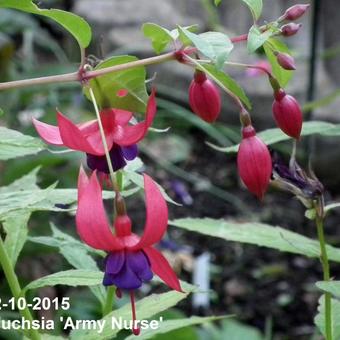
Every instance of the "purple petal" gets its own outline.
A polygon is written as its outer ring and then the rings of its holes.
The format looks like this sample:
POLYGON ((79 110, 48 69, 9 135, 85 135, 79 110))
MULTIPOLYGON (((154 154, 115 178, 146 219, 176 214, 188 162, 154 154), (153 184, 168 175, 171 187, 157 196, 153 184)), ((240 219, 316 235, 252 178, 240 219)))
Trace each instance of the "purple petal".
POLYGON ((136 289, 140 288, 142 284, 142 280, 135 274, 127 264, 126 261, 122 269, 118 274, 114 275, 112 275, 112 281, 118 288, 123 289, 128 289, 128 290, 132 289, 136 289))
POLYGON ((144 253, 143 251, 138 251, 136 252, 128 252, 126 256, 126 260, 129 267, 136 273, 138 277, 144 281, 149 281, 153 278, 153 274, 150 268, 150 263, 147 257, 144 253))
POLYGON ((125 147, 121 147, 122 152, 123 156, 126 160, 132 160, 136 158, 138 154, 138 149, 137 144, 135 144, 125 147))
POLYGON ((105 268, 105 272, 109 274, 117 274, 122 268, 125 261, 125 255, 124 251, 118 251, 110 253, 108 256, 107 256, 105 261, 106 263, 105 268))
POLYGON ((114 145, 110 152, 110 157, 114 171, 116 171, 123 168, 126 164, 126 162, 123 155, 122 149, 120 146, 116 145, 114 145))

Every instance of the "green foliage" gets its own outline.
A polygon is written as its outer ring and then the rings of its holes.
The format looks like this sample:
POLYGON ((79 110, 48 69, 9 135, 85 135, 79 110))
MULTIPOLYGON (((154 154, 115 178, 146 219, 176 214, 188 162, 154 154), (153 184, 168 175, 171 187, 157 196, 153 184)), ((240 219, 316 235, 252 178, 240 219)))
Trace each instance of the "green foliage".
POLYGON ((249 53, 253 53, 259 48, 270 38, 273 33, 270 29, 265 31, 266 32, 261 32, 259 28, 255 25, 253 25, 249 31, 247 43, 247 46, 249 53))
MULTIPOLYGON (((180 319, 168 320, 162 322, 159 328, 155 329, 150 328, 142 331, 139 337, 142 340, 146 339, 150 339, 157 335, 165 334, 174 330, 180 329, 185 327, 197 325, 219 320, 226 318, 231 316, 224 315, 226 316, 197 317, 193 317, 180 319)), ((131 335, 125 339, 130 340, 135 339, 135 335, 131 335)))
POLYGON ((278 81, 281 87, 285 87, 291 79, 294 73, 293 71, 286 70, 279 65, 277 61, 277 58, 272 51, 276 51, 284 53, 291 54, 289 49, 284 42, 281 41, 276 38, 270 38, 264 43, 263 47, 266 55, 271 65, 273 74, 278 81))
MULTIPOLYGON (((221 238, 225 240, 251 244, 274 249, 281 251, 299 254, 309 257, 314 257, 318 258, 320 255, 320 249, 319 242, 308 238, 304 236, 282 228, 261 223, 243 223, 227 220, 216 220, 208 218, 200 219, 188 218, 171 221, 168 224, 187 230, 200 233, 204 235, 221 238)), ((340 249, 331 246, 327 246, 327 251, 329 255, 329 259, 340 263, 340 249)))
POLYGON ((223 0, 214 0, 215 7, 216 6, 218 6, 221 2, 223 0))
MULTIPOLYGON (((340 301, 336 299, 331 299, 331 308, 332 312, 331 316, 332 324, 332 335, 334 340, 336 340, 340 339, 340 301)), ((324 295, 322 295, 319 300, 318 313, 315 318, 314 321, 317 326, 322 334, 326 337, 325 328, 325 300, 324 295)))
POLYGON ((92 34, 91 29, 87 22, 82 18, 72 13, 56 9, 41 9, 35 4, 30 0, 0 0, 0 7, 10 8, 15 9, 26 12, 43 16, 53 20, 65 28, 77 41, 80 47, 85 48, 90 44, 92 34))
MULTIPOLYGON (((98 104, 102 108, 116 108, 123 109, 134 112, 144 112, 145 110, 148 97, 145 86, 146 72, 144 67, 140 66, 129 69, 118 71, 103 75, 94 79, 90 80, 89 84, 93 91, 98 104), (122 89, 129 91, 125 96, 119 96, 117 92, 122 89)), ((109 67, 118 65, 137 61, 138 59, 132 56, 114 56, 98 64, 94 69, 98 70, 109 67)), ((90 96, 87 88, 84 86, 84 93, 90 101, 90 96)))
MULTIPOLYGON (((164 51, 167 46, 168 46, 170 42, 174 42, 179 36, 179 31, 176 29, 170 31, 167 29, 154 23, 145 23, 142 27, 143 32, 145 37, 149 38, 151 40, 153 48, 157 54, 159 54, 164 51)), ((188 31, 193 32, 197 29, 197 25, 192 25, 192 26, 185 27, 188 31)))
POLYGON ((185 28, 179 27, 180 34, 180 38, 183 43, 187 44, 188 39, 198 50, 200 52, 207 57, 216 64, 216 68, 221 68, 228 57, 233 48, 233 45, 230 40, 228 36, 220 32, 206 32, 198 35, 189 31, 189 30, 185 28))
POLYGON ((340 298, 340 281, 318 281, 320 282, 316 282, 316 286, 323 291, 331 293, 334 297, 339 298, 340 298))
POLYGON ((10 259, 13 266, 15 266, 19 255, 27 239, 28 230, 27 225, 29 219, 31 215, 31 211, 20 210, 12 212, 6 215, 3 222, 3 227, 6 233, 6 237, 4 243, 5 249, 10 259))
POLYGON ((40 139, 25 135, 17 131, 9 129, 4 127, 0 127, 0 160, 6 160, 24 156, 37 154, 41 151, 46 149, 46 146, 40 139))
MULTIPOLYGON (((340 124, 334 124, 326 122, 320 121, 312 121, 310 122, 304 122, 302 130, 301 135, 306 136, 315 134, 319 134, 325 136, 340 136, 340 124)), ((290 137, 285 134, 278 128, 273 128, 262 131, 257 134, 267 145, 269 145, 291 139, 290 137)), ((209 143, 210 146, 215 149, 222 152, 233 153, 238 152, 239 144, 227 147, 220 147, 209 143)))
POLYGON ((261 15, 263 6, 262 1, 263 0, 240 0, 243 2, 248 6, 252 14, 254 21, 256 21, 261 15))
POLYGON ((23 288, 23 292, 30 290, 48 286, 62 285, 71 286, 93 286, 101 284, 103 279, 103 272, 97 271, 83 270, 78 269, 74 270, 70 270, 58 272, 50 275, 45 276, 33 281, 23 288))
MULTIPOLYGON (((171 291, 161 294, 153 294, 140 300, 136 304, 136 308, 139 320, 147 319, 169 308, 174 306, 179 302, 186 298, 190 293, 196 290, 195 286, 181 283, 184 293, 182 293, 175 291, 171 291)), ((111 322, 112 317, 117 318, 115 319, 121 318, 124 320, 131 320, 131 306, 128 304, 120 308, 115 310, 107 315, 102 319, 106 320, 103 332, 101 334, 101 340, 106 340, 114 338, 118 333, 120 329, 112 329, 111 322)), ((90 330, 86 331, 80 330, 71 331, 71 340, 78 340, 82 339, 93 340, 98 340, 98 334, 96 330, 90 330)))

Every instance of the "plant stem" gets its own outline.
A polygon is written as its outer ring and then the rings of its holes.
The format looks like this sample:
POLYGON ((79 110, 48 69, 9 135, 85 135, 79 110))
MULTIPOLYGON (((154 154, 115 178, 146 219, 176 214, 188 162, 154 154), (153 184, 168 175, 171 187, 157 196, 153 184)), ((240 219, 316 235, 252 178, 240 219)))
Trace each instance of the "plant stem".
POLYGON ((113 305, 114 301, 115 290, 114 286, 109 286, 107 289, 107 295, 106 302, 103 309, 103 316, 105 316, 111 312, 112 310, 113 305))
MULTIPOLYGON (((16 275, 12 264, 9 258, 2 239, 0 236, 0 262, 4 272, 7 281, 13 296, 16 300, 21 297, 25 297, 21 293, 21 288, 16 275)), ((24 319, 32 322, 33 318, 28 308, 26 307, 23 309, 18 311, 24 319)), ((36 330, 32 329, 27 331, 29 335, 32 340, 40 340, 41 338, 39 332, 36 330)))
POLYGON ((20 80, 0 83, 0 90, 28 87, 28 86, 58 83, 72 82, 88 80, 94 78, 110 73, 124 70, 141 66, 144 66, 161 63, 171 60, 175 60, 176 56, 175 52, 170 52, 165 54, 130 62, 109 67, 97 70, 90 71, 86 72, 78 72, 80 71, 65 74, 50 76, 20 80))
MULTIPOLYGON (((330 281, 330 271, 327 252, 324 233, 324 228, 323 217, 317 215, 315 221, 316 222, 318 237, 320 245, 321 255, 321 260, 323 271, 323 281, 330 281)), ((325 324, 326 340, 332 340, 332 322, 331 301, 331 294, 325 291, 325 324)))

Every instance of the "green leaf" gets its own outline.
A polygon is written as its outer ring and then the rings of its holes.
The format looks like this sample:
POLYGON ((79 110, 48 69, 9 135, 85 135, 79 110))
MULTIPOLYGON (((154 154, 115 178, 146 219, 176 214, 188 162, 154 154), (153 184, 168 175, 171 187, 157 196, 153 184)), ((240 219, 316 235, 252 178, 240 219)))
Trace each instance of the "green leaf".
POLYGON ((0 7, 16 9, 21 11, 39 15, 49 18, 55 21, 65 28, 70 34, 72 34, 82 48, 86 48, 89 44, 91 40, 91 29, 87 22, 82 18, 70 12, 63 11, 58 9, 41 9, 30 0, 0 0, 0 7))
POLYGON ((320 289, 325 292, 328 292, 337 298, 340 298, 340 281, 318 281, 320 282, 316 282, 316 286, 320 289))
MULTIPOLYGON (((140 174, 125 168, 124 171, 124 179, 132 182, 144 190, 144 184, 143 175, 140 174)), ((170 203, 177 205, 181 205, 170 198, 170 197, 162 187, 158 184, 157 184, 165 200, 169 202, 170 203)))
MULTIPOLYGON (((174 306, 179 302, 186 298, 191 293, 197 289, 191 285, 181 285, 185 292, 181 293, 173 290, 162 294, 152 294, 140 300, 136 303, 136 308, 139 321, 140 320, 151 318, 154 315, 174 306)), ((113 318, 131 321, 131 308, 130 304, 127 304, 122 307, 113 311, 100 320, 106 320, 104 329, 100 336, 101 340, 111 339, 115 337, 120 330, 116 328, 112 329, 111 324, 112 317, 113 318)), ((96 330, 77 330, 71 332, 71 340, 78 340, 82 339, 93 340, 98 340, 98 334, 96 330)))
MULTIPOLYGON (((334 124, 326 122, 320 121, 312 121, 310 122, 304 122, 302 130, 301 135, 306 136, 314 134, 319 134, 325 136, 340 136, 340 124, 334 124)), ((292 139, 285 134, 278 128, 272 128, 274 129, 269 129, 259 132, 257 135, 268 145, 292 139)), ((210 146, 219 151, 223 152, 232 153, 237 153, 239 146, 239 144, 227 147, 220 147, 209 143, 210 146)))
POLYGON ((335 202, 337 203, 332 203, 325 206, 324 208, 324 212, 327 213, 332 210, 338 208, 340 208, 340 202, 335 202))
POLYGON ((142 27, 143 32, 145 37, 151 39, 153 48, 157 54, 159 54, 164 51, 164 50, 167 46, 173 39, 173 38, 170 31, 156 24, 152 23, 145 23, 142 27))
POLYGON ((182 37, 184 34, 185 38, 184 42, 185 44, 187 39, 191 41, 198 50, 204 55, 214 62, 218 68, 221 68, 228 57, 233 48, 233 45, 228 36, 220 32, 208 32, 197 35, 197 34, 191 32, 185 28, 178 27, 182 37))
POLYGON ((271 36, 273 34, 271 30, 268 30, 264 32, 261 32, 258 27, 254 25, 250 29, 248 34, 247 47, 249 53, 253 53, 265 43, 271 36))
MULTIPOLYGON (((281 251, 299 254, 309 257, 314 257, 318 258, 320 255, 320 249, 319 242, 283 228, 260 223, 240 223, 235 221, 225 220, 218 220, 207 218, 202 219, 188 218, 169 221, 170 225, 206 235, 221 238, 225 240, 251 244, 274 249, 281 251)), ((329 255, 329 259, 340 263, 340 249, 331 246, 327 246, 327 250, 329 255)))
POLYGON ((262 0, 242 0, 249 8, 255 21, 261 16, 263 4, 262 5, 262 0))
POLYGON ((214 0, 215 7, 216 6, 218 6, 221 2, 223 0, 214 0))
POLYGON ((4 243, 5 249, 10 259, 13 266, 15 266, 18 257, 26 241, 28 232, 27 224, 31 214, 31 212, 26 212, 21 210, 7 214, 3 222, 3 227, 6 233, 6 237, 4 243))
MULTIPOLYGON (((146 72, 144 66, 140 66, 120 71, 112 72, 90 80, 90 85, 93 90, 96 100, 101 108, 117 108, 137 112, 144 112, 145 110, 148 97, 145 84, 146 78, 146 72), (122 89, 129 91, 126 96, 119 96, 118 91, 122 89)), ((97 70, 113 66, 137 61, 138 59, 133 56, 114 56, 102 62, 93 69, 97 70)), ((90 99, 88 91, 84 86, 84 92, 88 99, 90 99)))
MULTIPOLYGON (((219 320, 230 317, 232 316, 225 315, 223 316, 197 317, 193 316, 189 318, 169 320, 161 322, 159 327, 156 329, 149 328, 140 332, 139 339, 143 340, 152 338, 157 335, 165 334, 174 330, 180 329, 188 326, 192 326, 202 324, 219 320)), ((135 335, 130 335, 124 340, 131 340, 135 339, 135 335)))
POLYGON ((58 272, 50 275, 45 276, 33 281, 23 288, 23 292, 30 290, 48 286, 64 285, 69 286, 92 286, 97 285, 102 283, 104 273, 99 271, 81 270, 77 269, 75 270, 70 270, 58 272))
POLYGON ((235 320, 230 319, 232 320, 226 320, 221 323, 222 332, 221 337, 222 339, 228 338, 228 340, 237 340, 241 339, 254 340, 263 340, 263 336, 258 329, 241 323, 235 320))
POLYGON ((290 54, 289 48, 281 41, 275 38, 271 38, 266 42, 264 43, 263 47, 266 55, 271 65, 273 74, 283 89, 291 79, 294 73, 293 71, 286 70, 279 65, 276 57, 273 52, 273 50, 284 53, 290 54))
MULTIPOLYGON (((33 237, 29 238, 30 241, 48 246, 54 247, 58 248, 60 253, 67 261, 70 265, 77 269, 80 269, 94 271, 100 271, 96 263, 96 262, 90 254, 95 254, 99 255, 103 257, 106 255, 104 252, 91 248, 84 243, 68 234, 63 232, 55 226, 56 225, 51 224, 52 236, 47 236, 33 237)), ((101 304, 104 304, 105 302, 106 293, 104 288, 101 284, 97 286, 93 286, 89 287, 94 295, 97 297, 101 304)))
POLYGON ((213 65, 197 64, 197 68, 201 70, 211 77, 222 89, 226 89, 230 91, 238 97, 249 109, 251 108, 251 104, 243 89, 239 86, 235 80, 228 75, 221 71, 216 69, 213 65))
MULTIPOLYGON (((331 306, 332 312, 331 316, 332 324, 332 335, 334 340, 336 340, 340 339, 340 301, 339 301, 335 299, 331 299, 331 306)), ((325 331, 325 301, 324 296, 325 295, 321 296, 319 300, 318 313, 315 318, 314 321, 317 326, 323 335, 326 336, 325 331)))
POLYGON ((4 127, 0 127, 0 160, 6 160, 28 155, 33 155, 38 153, 41 151, 46 149, 46 146, 40 139, 25 135, 17 131, 9 129, 4 127))

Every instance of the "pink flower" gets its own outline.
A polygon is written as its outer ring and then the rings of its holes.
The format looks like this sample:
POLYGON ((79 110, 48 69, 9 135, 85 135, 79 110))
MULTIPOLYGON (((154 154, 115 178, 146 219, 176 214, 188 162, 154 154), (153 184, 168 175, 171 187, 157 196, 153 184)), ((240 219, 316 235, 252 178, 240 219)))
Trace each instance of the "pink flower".
MULTIPOLYGON (((81 151, 86 153, 88 166, 93 170, 97 170, 104 173, 109 173, 103 145, 97 120, 93 120, 82 124, 75 124, 64 115, 58 111, 57 116, 58 126, 53 126, 33 119, 33 123, 40 137, 47 143, 54 145, 67 147, 73 150, 81 151)), ((149 98, 146 111, 145 121, 139 123, 135 125, 128 125, 133 113, 128 111, 117 109, 105 109, 101 110, 100 114, 103 127, 114 170, 118 170, 126 165, 125 160, 133 160, 137 155, 137 148, 136 143, 143 139, 152 123, 156 113, 155 91, 153 90, 149 98)))
POLYGON ((215 121, 219 115, 221 110, 221 100, 220 93, 218 89, 214 83, 206 77, 205 73, 197 70, 192 81, 190 85, 189 92, 189 103, 193 112, 205 121, 211 123, 215 121))
POLYGON ((292 22, 282 26, 281 28, 281 32, 283 36, 288 37, 294 35, 298 32, 302 25, 303 24, 297 24, 292 22))
POLYGON ((272 170, 272 163, 270 154, 268 149, 264 142, 260 138, 256 136, 256 130, 250 125, 243 128, 242 131, 243 138, 240 144, 237 157, 238 172, 241 178, 248 190, 257 196, 261 201, 268 187, 270 181, 272 170))
POLYGON ((281 130, 289 136, 294 138, 299 139, 300 137, 303 121, 303 115, 299 104, 296 99, 292 96, 287 94, 281 89, 274 93, 275 99, 273 103, 273 112, 274 118, 277 124, 281 130))
MULTIPOLYGON (((131 221, 124 209, 123 213, 117 209, 118 214, 114 222, 115 236, 107 219, 104 208, 101 189, 95 170, 89 179, 81 167, 78 182, 78 207, 76 215, 76 222, 78 234, 83 241, 93 248, 108 252, 105 267, 104 286, 115 285, 119 296, 121 289, 130 291, 133 319, 135 320, 134 290, 139 288, 143 282, 151 281, 154 272, 170 287, 178 291, 182 291, 178 278, 163 255, 152 246, 161 240, 167 229, 168 217, 168 209, 165 201, 155 182, 148 176, 144 174, 144 181, 146 208, 146 221, 143 234, 141 237, 131 231, 131 221)), ((135 334, 139 334, 139 329, 134 329, 135 334)))
POLYGON ((279 52, 275 53, 277 60, 278 63, 283 69, 288 70, 294 70, 296 69, 295 62, 294 58, 288 54, 286 53, 279 52))
POLYGON ((299 19, 302 15, 303 16, 310 6, 309 4, 297 4, 287 9, 283 16, 283 17, 285 20, 289 20, 291 21, 299 19))

